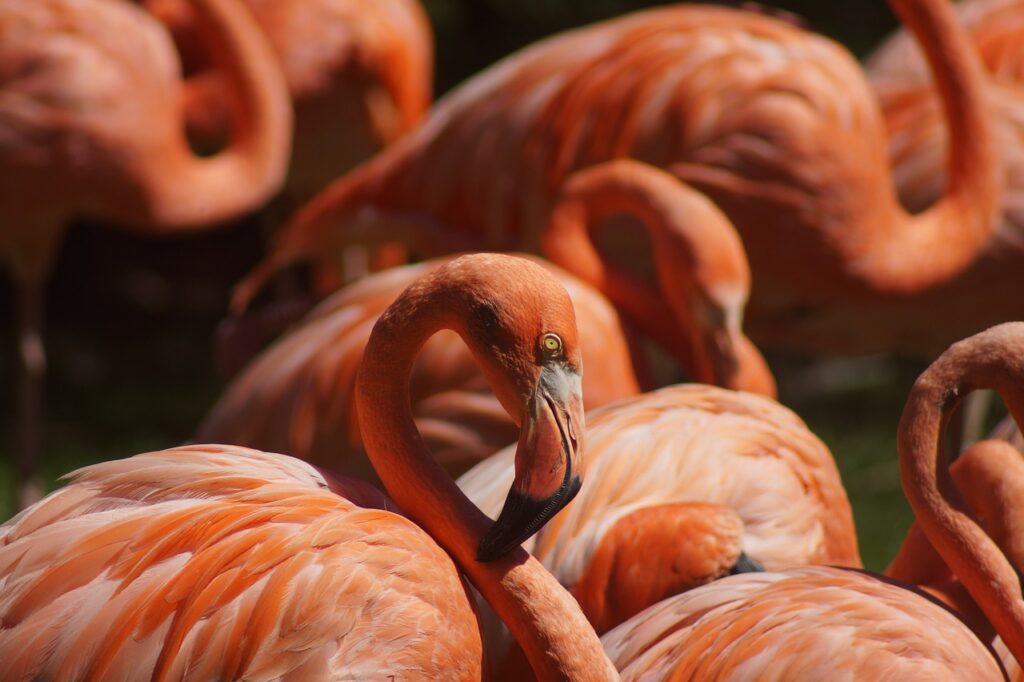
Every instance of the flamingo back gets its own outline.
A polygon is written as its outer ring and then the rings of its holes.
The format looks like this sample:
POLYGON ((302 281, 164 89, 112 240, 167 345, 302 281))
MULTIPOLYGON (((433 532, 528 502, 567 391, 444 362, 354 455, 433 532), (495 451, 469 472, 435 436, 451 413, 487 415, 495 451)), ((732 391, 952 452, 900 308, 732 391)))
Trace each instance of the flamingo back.
POLYGON ((401 677, 450 675, 469 680, 480 674, 480 638, 465 586, 451 560, 425 533, 393 511, 394 505, 366 483, 332 478, 293 458, 228 446, 187 446, 91 466, 70 474, 71 483, 0 527, 0 649, 7 679, 320 679, 345 674, 356 680, 391 670, 401 677))
POLYGON ((783 681, 790 680, 859 679, 884 681, 919 680, 1001 680, 1006 676, 990 652, 953 614, 922 596, 879 577, 848 570, 814 566, 789 569, 785 572, 735 575, 659 603, 602 637, 602 643, 624 680, 702 679, 783 681))
MULTIPOLYGON (((830 451, 793 412, 764 397, 702 385, 682 385, 665 388, 605 406, 588 414, 584 488, 570 504, 530 541, 529 548, 565 585, 574 585, 609 529, 623 516, 644 507, 683 502, 705 502, 732 508, 744 523, 743 551, 770 569, 805 563, 825 563, 860 566, 851 509, 830 451)), ((487 514, 496 514, 513 477, 512 451, 509 447, 485 461, 460 479, 460 486, 487 514)))
POLYGON ((331 220, 284 231, 275 262, 316 254, 330 239, 327 233, 368 207, 425 217, 456 230, 482 236, 488 248, 538 250, 541 231, 559 187, 572 172, 608 160, 629 157, 668 169, 710 196, 741 229, 754 269, 785 270, 790 277, 806 274, 816 290, 835 277, 810 278, 818 263, 793 255, 800 251, 787 239, 810 241, 814 251, 828 250, 829 231, 843 229, 853 216, 875 208, 846 186, 870 185, 873 196, 892 197, 887 174, 872 169, 885 168, 884 128, 865 79, 851 56, 837 44, 763 15, 726 9, 680 5, 644 11, 556 36, 514 54, 470 80, 439 101, 421 127, 330 188, 314 202, 318 209, 330 206, 331 220), (773 211, 757 211, 757 220, 739 220, 759 202, 771 203, 773 211), (811 218, 824 230, 793 229, 811 218))

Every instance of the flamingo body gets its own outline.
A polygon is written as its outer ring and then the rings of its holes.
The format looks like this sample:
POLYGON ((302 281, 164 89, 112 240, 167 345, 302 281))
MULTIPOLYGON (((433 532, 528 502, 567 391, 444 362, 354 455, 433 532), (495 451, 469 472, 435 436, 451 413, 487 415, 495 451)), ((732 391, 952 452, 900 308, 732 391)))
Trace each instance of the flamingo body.
POLYGON ((519 545, 571 499, 580 486, 582 406, 579 351, 571 301, 552 275, 529 261, 490 253, 461 257, 417 280, 379 317, 355 381, 360 425, 369 455, 408 517, 387 511, 387 498, 357 480, 333 481, 297 459, 229 446, 192 446, 96 465, 72 474, 75 482, 32 506, 0 528, 0 648, 6 678, 296 679, 366 679, 382 675, 415 679, 480 679, 482 658, 479 625, 459 568, 509 624, 539 678, 612 680, 615 672, 576 604, 519 545), (441 328, 457 331, 472 351, 496 395, 521 429, 520 472, 498 522, 492 523, 469 503, 424 447, 409 409, 408 378, 417 349, 441 328))
MULTIPOLYGON (((860 566, 851 510, 831 454, 794 413, 760 396, 699 385, 684 385, 665 388, 605 406, 588 414, 586 472, 588 484, 573 501, 525 546, 577 597, 591 621, 604 630, 670 594, 703 581, 687 582, 692 574, 716 579, 733 567, 740 549, 770 570, 807 562, 860 566), (620 565, 603 580, 594 579, 610 553, 620 565), (704 507, 681 517, 671 506, 697 502, 704 507), (641 535, 636 526, 646 529, 642 551, 623 551, 641 535), (661 573, 674 576, 657 589, 661 573), (628 534, 618 525, 625 521, 635 526, 628 534), (641 511, 661 518, 637 519, 641 511)), ((504 450, 481 463, 459 479, 460 486, 487 514, 496 514, 513 475, 511 450, 504 450)))
MULTIPOLYGON (((996 292, 1019 290, 1024 286, 1024 94, 1024 51, 1019 47, 1024 36, 1024 4, 1016 0, 968 0, 955 3, 957 15, 991 77, 985 86, 986 101, 992 110, 1005 187, 997 229, 974 263, 948 282, 920 297, 919 314, 909 319, 894 307, 880 306, 876 323, 907 337, 922 333, 916 329, 942 329, 955 339, 1005 320, 1024 318, 1024 304, 1016 297, 999 296, 996 292)), ((920 211, 934 203, 947 186, 947 170, 944 163, 949 144, 940 102, 918 46, 902 31, 885 42, 868 60, 868 71, 881 106, 889 136, 889 156, 900 199, 909 210, 920 211)))
MULTIPOLYGON (((764 15, 719 8, 679 5, 640 12, 544 40, 507 58, 448 94, 415 133, 331 186, 297 216, 261 269, 243 288, 245 295, 270 271, 300 258, 324 258, 364 214, 400 216, 416 229, 440 227, 472 237, 488 249, 537 249, 551 208, 561 187, 579 170, 627 157, 663 169, 708 197, 734 223, 743 240, 754 281, 747 322, 759 342, 818 350, 855 351, 918 349, 933 338, 907 337, 906 330, 862 322, 875 301, 889 301, 911 318, 918 310, 913 296, 959 273, 988 240, 999 187, 987 144, 956 149, 960 182, 930 214, 912 217, 902 211, 890 183, 884 123, 869 86, 855 60, 838 44, 764 15)), ((937 61, 955 53, 945 66, 964 67, 943 82, 972 89, 981 81, 980 70, 941 1, 897 3, 931 41, 937 61)), ((988 136, 983 109, 966 93, 949 91, 973 134, 988 136)))
POLYGON ((452 560, 423 531, 397 513, 388 498, 359 481, 335 479, 296 459, 232 446, 206 445, 176 448, 90 466, 72 474, 70 484, 0 527, 0 649, 7 679, 285 679, 368 678, 389 670, 401 678, 426 676, 478 679, 481 661, 480 635, 466 589, 452 560))
POLYGON ((664 600, 601 638, 606 650, 625 680, 701 679, 770 681, 836 679, 907 680, 1004 680, 1004 673, 987 648, 951 613, 924 597, 873 575, 827 567, 809 566, 774 572, 730 576, 696 590, 664 600))
MULTIPOLYGON (((293 200, 306 200, 340 173, 348 170, 415 126, 430 103, 432 86, 433 48, 429 22, 417 0, 385 0, 369 3, 352 0, 246 0, 247 5, 278 56, 294 106, 296 124, 287 186, 293 200)), ((199 40, 190 7, 182 0, 145 0, 145 6, 170 27, 191 73, 185 87, 187 116, 190 132, 205 145, 223 144, 230 129, 229 103, 223 95, 223 82, 199 40)))
POLYGON ((208 228, 254 209, 277 190, 284 178, 292 124, 285 86, 269 47, 253 28, 252 19, 235 0, 195 0, 194 8, 215 59, 229 75, 224 86, 239 133, 220 153, 200 158, 191 151, 182 131, 180 71, 169 37, 159 24, 139 8, 114 0, 12 0, 0 4, 0 177, 0 205, 5 217, 0 233, 0 264, 10 267, 16 283, 19 363, 16 452, 20 504, 25 505, 39 498, 35 472, 41 449, 40 429, 45 358, 42 337, 45 283, 68 222, 86 216, 150 234, 165 235, 208 228))

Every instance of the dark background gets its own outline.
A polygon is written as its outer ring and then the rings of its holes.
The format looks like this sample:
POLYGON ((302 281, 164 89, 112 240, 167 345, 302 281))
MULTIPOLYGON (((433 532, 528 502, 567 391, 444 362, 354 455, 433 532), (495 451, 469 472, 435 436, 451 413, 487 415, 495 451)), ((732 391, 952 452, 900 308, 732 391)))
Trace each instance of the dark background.
MULTIPOLYGON (((225 229, 174 241, 148 240, 86 222, 72 226, 59 257, 49 289, 47 341, 50 373, 48 381, 45 472, 49 480, 86 463, 174 445, 187 438, 221 388, 211 360, 211 332, 224 313, 229 287, 258 259, 261 245, 256 217, 225 229)), ((895 427, 908 386, 924 364, 919 360, 872 358, 823 365, 798 358, 773 356, 785 402, 798 411, 834 450, 856 511, 866 563, 880 569, 893 554, 911 518, 898 486, 894 441, 895 427)), ((546 35, 658 3, 617 0, 428 0, 425 4, 436 31, 436 91, 438 95, 507 54, 546 35)), ((837 39, 861 57, 894 27, 895 19, 880 1, 819 2, 794 0, 770 5, 802 15, 808 28, 837 39)), ((13 369, 12 294, 8 278, 0 280, 0 446, 0 520, 10 513, 13 369)))

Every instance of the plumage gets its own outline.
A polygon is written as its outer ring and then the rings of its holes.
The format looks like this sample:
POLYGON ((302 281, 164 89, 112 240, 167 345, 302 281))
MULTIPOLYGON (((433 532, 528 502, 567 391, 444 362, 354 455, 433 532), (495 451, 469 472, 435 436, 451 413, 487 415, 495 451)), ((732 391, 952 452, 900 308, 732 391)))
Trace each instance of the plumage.
MULTIPOLYGON (((679 5, 642 11, 541 41, 499 62, 446 95, 411 136, 334 183, 292 220, 263 264, 239 291, 242 300, 272 271, 300 259, 322 259, 347 241, 365 239, 367 215, 386 223, 375 230, 380 239, 410 243, 424 228, 474 238, 489 248, 537 249, 571 271, 570 260, 554 258, 555 239, 544 241, 553 204, 578 175, 629 158, 663 170, 710 199, 741 234, 754 283, 745 324, 759 343, 823 351, 936 350, 952 340, 941 327, 924 325, 918 337, 902 326, 876 323, 875 309, 910 319, 921 312, 916 296, 940 287, 966 269, 991 240, 1000 188, 989 120, 981 97, 982 68, 943 0, 894 0, 893 6, 932 56, 932 67, 949 107, 949 126, 956 142, 948 160, 955 181, 933 209, 915 217, 902 210, 893 190, 886 153, 884 120, 858 62, 838 44, 768 16, 724 8, 679 5), (394 230, 392 217, 406 229, 394 230)), ((739 316, 736 301, 725 310, 739 316)), ((611 254, 604 264, 622 265, 611 254)))
MULTIPOLYGON (((935 290, 917 298, 918 312, 912 317, 900 316, 896 310, 888 311, 875 322, 906 335, 920 334, 922 330, 935 329, 933 333, 958 338, 1000 321, 1024 318, 1024 305, 1018 297, 1003 296, 996 292, 1020 290, 1024 285, 1024 86, 1024 49, 1020 48, 1024 30, 1024 4, 1018 0, 962 0, 954 5, 957 17, 979 54, 989 77, 985 84, 985 97, 995 123, 996 146, 1005 188, 1001 204, 1001 215, 990 241, 968 268, 935 290)), ((919 49, 902 31, 889 39, 867 59, 868 72, 881 104, 889 138, 889 156, 899 197, 909 210, 924 210, 942 195, 947 183, 947 170, 943 161, 949 145, 947 129, 943 124, 941 105, 919 49)))
MULTIPOLYGON (((573 501, 525 545, 574 595, 600 633, 665 597, 727 574, 736 562, 740 551, 769 569, 811 563, 860 566, 851 509, 829 449, 793 413, 773 401, 758 396, 701 385, 679 385, 625 399, 588 413, 585 470, 588 484, 573 501), (643 551, 626 551, 629 541, 644 532, 643 551), (643 527, 624 534, 616 525, 627 522, 643 527), (603 574, 610 555, 617 564, 614 571, 603 574), (637 515, 655 513, 655 518, 637 519, 637 515), (696 531, 690 537, 679 530, 696 531)), ((513 451, 506 448, 459 478, 460 486, 485 513, 496 514, 513 475, 513 451)))
POLYGON ((452 561, 424 532, 395 512, 394 504, 367 484, 334 478, 298 460, 233 446, 197 445, 150 453, 87 467, 70 475, 70 484, 4 525, 0 531, 0 641, 7 679, 307 679, 343 669, 355 680, 387 669, 400 676, 439 675, 471 680, 479 675, 479 635, 465 588, 452 561))
POLYGON ((914 680, 1003 680, 1003 672, 986 647, 969 633, 954 615, 925 598, 870 574, 810 565, 779 572, 751 573, 729 577, 661 602, 601 639, 624 680, 702 679, 783 681, 788 680, 852 679, 887 681, 914 680))
MULTIPOLYGON (((246 4, 272 45, 283 70, 295 112, 295 128, 286 191, 293 201, 305 201, 340 173, 346 171, 413 128, 428 107, 432 90, 433 50, 431 30, 426 15, 417 0, 381 0, 369 3, 352 0, 246 0, 246 4)), ((185 0, 144 0, 142 4, 169 27, 189 70, 185 88, 186 119, 192 136, 208 147, 225 144, 230 128, 229 102, 224 97, 223 72, 217 68, 198 36, 193 11, 185 0)))
MULTIPOLYGON (((736 680, 903 679, 1007 679, 997 658, 962 621, 914 586, 851 569, 811 566, 728 577, 660 602, 602 637, 603 646, 626 680, 694 679, 736 680)), ((968 592, 1018 661, 1024 656, 1024 605, 1018 573, 1003 552, 983 530, 958 493, 942 454, 941 435, 955 404, 974 388, 998 390, 1019 424, 1024 421, 1024 323, 1009 323, 989 329, 952 346, 919 377, 910 393, 898 429, 898 444, 902 484, 926 539, 968 592)), ((990 484, 1001 479, 1005 462, 996 470, 982 466, 983 476, 990 484)), ((992 462, 984 456, 959 473, 966 483, 971 477, 965 469, 992 462)), ((1015 497, 1009 488, 995 497, 1003 503, 1015 497)))
POLYGON ((72 482, 0 527, 0 654, 6 679, 367 679, 391 675, 398 679, 480 679, 482 656, 479 625, 459 568, 511 626, 540 679, 613 679, 614 671, 576 604, 543 568, 516 545, 542 525, 578 491, 582 410, 579 351, 571 300, 552 275, 528 260, 490 254, 459 257, 419 278, 379 317, 360 366, 355 388, 361 430, 370 456, 405 516, 381 493, 356 479, 337 480, 291 457, 224 445, 187 446, 96 465, 72 473, 72 482), (522 429, 518 477, 498 522, 492 524, 470 504, 426 450, 414 427, 408 401, 409 373, 418 346, 441 328, 458 332, 482 366, 492 388, 522 429))
POLYGON ((41 448, 40 426, 45 358, 42 339, 45 282, 69 221, 86 216, 146 234, 167 236, 209 227, 255 209, 278 189, 285 175, 291 125, 286 89, 270 48, 254 28, 252 20, 236 0, 197 0, 194 7, 216 60, 232 73, 226 84, 239 134, 219 153, 201 159, 192 152, 182 134, 180 70, 167 34, 158 23, 139 9, 118 0, 11 0, 0 3, 0 177, 0 206, 5 218, 0 233, 0 264, 11 269, 15 281, 19 356, 17 438, 16 447, 21 504, 32 502, 36 462, 41 448))

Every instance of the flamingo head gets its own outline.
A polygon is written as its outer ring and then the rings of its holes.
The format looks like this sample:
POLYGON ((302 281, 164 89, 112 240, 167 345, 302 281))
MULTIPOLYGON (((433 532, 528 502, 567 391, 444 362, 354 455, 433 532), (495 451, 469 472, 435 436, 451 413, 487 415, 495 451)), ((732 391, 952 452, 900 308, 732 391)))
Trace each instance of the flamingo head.
POLYGON ((498 519, 478 547, 478 559, 485 561, 497 559, 531 536, 569 502, 580 489, 584 419, 581 382, 583 362, 578 344, 575 314, 569 296, 557 279, 541 266, 525 259, 494 255, 488 263, 487 276, 477 279, 468 290, 470 312, 460 331, 479 363, 495 394, 520 429, 513 484, 498 519))

